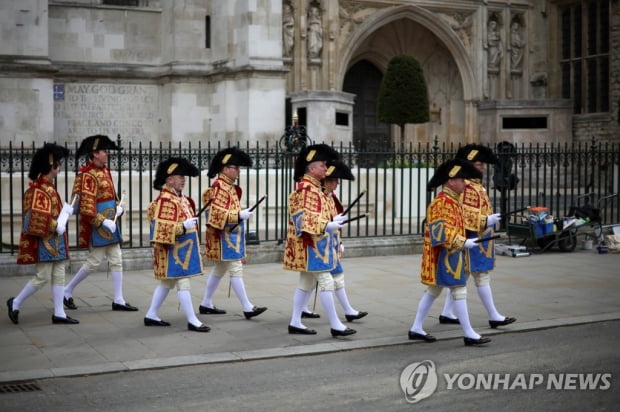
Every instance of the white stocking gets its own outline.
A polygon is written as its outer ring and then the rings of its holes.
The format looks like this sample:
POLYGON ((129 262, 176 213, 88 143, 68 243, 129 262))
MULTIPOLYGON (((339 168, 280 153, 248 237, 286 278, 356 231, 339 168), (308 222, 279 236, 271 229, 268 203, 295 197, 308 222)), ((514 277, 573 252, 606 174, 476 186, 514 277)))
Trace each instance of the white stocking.
POLYGON ((169 293, 170 289, 164 287, 160 285, 156 287, 156 288, 153 294, 150 307, 145 316, 147 318, 159 321, 161 320, 158 315, 158 311, 169 293))
POLYGON ((52 285, 51 289, 52 289, 53 302, 54 306, 54 315, 58 317, 65 318, 67 317, 66 313, 64 310, 63 300, 64 294, 64 285, 52 285))
POLYGON ((84 266, 82 266, 68 284, 64 287, 64 297, 68 299, 72 297, 74 288, 82 281, 89 276, 89 272, 87 272, 84 266))
POLYGON ((447 292, 443 309, 441 315, 449 318, 454 319, 456 318, 453 311, 453 299, 451 294, 448 290, 448 294, 447 292))
POLYGON ((423 330, 423 324, 428 314, 433 303, 436 298, 427 292, 425 292, 420 301, 417 310, 415 318, 410 331, 424 335, 428 334, 423 330))
POLYGON ((303 309, 307 302, 306 294, 309 293, 297 288, 295 291, 293 298, 293 310, 290 323, 291 326, 303 329, 307 327, 301 323, 301 314, 303 309))
POLYGON ((328 317, 332 329, 339 330, 341 331, 346 329, 346 327, 340 320, 336 311, 333 295, 333 291, 319 291, 319 297, 324 310, 328 317))
POLYGON ((247 296, 244 284, 243 278, 239 276, 231 276, 230 280, 233 289, 238 299, 242 305, 244 312, 250 312, 253 310, 254 306, 249 300, 247 296))
POLYGON ((458 299, 453 301, 454 309, 460 322, 461 327, 463 331, 465 337, 476 339, 480 339, 480 335, 475 332, 471 326, 468 314, 467 302, 466 299, 458 299))
POLYGON ((351 307, 344 287, 343 288, 335 289, 335 294, 344 310, 346 315, 358 315, 359 313, 360 312, 351 307))
POLYGON ((501 321, 505 319, 505 316, 502 316, 497 310, 494 304, 494 301, 490 285, 485 285, 477 287, 477 291, 480 298, 482 302, 488 313, 490 320, 501 321))
POLYGON ((123 273, 119 271, 112 271, 111 274, 113 282, 114 292, 114 302, 118 304, 125 305, 126 303, 123 296, 123 273))
POLYGON ((35 293, 38 289, 33 286, 29 281, 15 298, 14 297, 13 304, 13 310, 19 310, 22 303, 29 297, 35 293))
POLYGON ((201 326, 202 322, 196 317, 192 304, 191 295, 189 290, 179 290, 177 293, 179 302, 181 306, 184 311, 188 322, 197 327, 201 326))
POLYGON ((211 273, 208 278, 206 284, 205 289, 205 293, 201 305, 205 307, 212 308, 214 307, 212 301, 213 296, 219 285, 221 278, 211 273))

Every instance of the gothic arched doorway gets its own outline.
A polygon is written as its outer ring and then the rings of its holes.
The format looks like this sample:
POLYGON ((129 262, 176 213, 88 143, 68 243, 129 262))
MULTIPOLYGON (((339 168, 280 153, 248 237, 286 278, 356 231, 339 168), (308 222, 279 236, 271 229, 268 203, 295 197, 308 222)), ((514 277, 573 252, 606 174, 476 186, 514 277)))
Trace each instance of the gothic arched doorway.
POLYGON ((358 165, 363 166, 374 166, 377 160, 385 156, 377 156, 376 152, 385 151, 390 147, 390 130, 389 125, 377 123, 376 112, 378 93, 383 75, 379 69, 367 60, 361 60, 351 67, 346 73, 343 84, 343 91, 356 94, 353 112, 353 142, 357 152, 373 152, 368 156, 358 155, 358 165))

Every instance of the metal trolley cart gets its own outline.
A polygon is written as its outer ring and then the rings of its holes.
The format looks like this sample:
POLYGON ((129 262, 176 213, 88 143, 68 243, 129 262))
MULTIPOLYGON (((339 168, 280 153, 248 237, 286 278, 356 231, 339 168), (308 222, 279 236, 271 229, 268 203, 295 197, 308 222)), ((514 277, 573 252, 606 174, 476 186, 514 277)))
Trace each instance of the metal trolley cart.
POLYGON ((588 202, 579 207, 581 199, 590 198, 594 195, 590 193, 577 197, 577 206, 571 206, 567 216, 561 219, 553 219, 539 220, 532 220, 532 216, 542 215, 548 210, 544 207, 530 207, 526 209, 531 213, 527 216, 514 216, 515 222, 507 221, 507 233, 511 242, 513 238, 521 239, 521 245, 525 245, 529 241, 537 245, 541 252, 548 250, 556 245, 561 252, 573 252, 580 238, 596 240, 602 248, 603 236, 603 227, 600 214, 600 204, 618 195, 616 194, 602 197, 598 200, 597 207, 588 202))

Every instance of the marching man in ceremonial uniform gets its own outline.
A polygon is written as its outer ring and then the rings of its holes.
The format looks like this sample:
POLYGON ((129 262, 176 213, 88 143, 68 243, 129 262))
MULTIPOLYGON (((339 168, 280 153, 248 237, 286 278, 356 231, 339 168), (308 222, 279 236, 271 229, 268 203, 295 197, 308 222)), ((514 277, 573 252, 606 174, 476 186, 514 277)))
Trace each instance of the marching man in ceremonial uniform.
MULTIPOLYGON (((466 251, 466 271, 469 278, 470 274, 474 279, 478 294, 488 314, 490 327, 495 328, 513 323, 516 318, 503 316, 496 309, 490 285, 490 276, 489 272, 495 268, 495 261, 494 240, 481 241, 477 246, 466 251)), ((501 219, 501 213, 494 213, 485 187, 480 179, 467 179, 465 188, 461 196, 464 222, 468 238, 485 238, 493 236, 495 226, 501 219)), ((490 148, 476 144, 469 144, 462 147, 457 151, 456 158, 471 162, 483 175, 486 169, 486 164, 495 164, 498 160, 490 148)), ((439 319, 441 323, 459 323, 452 313, 453 304, 450 294, 447 294, 444 308, 439 319)))
POLYGON ((249 209, 241 209, 240 202, 242 195, 242 188, 235 183, 239 177, 241 166, 249 167, 253 164, 251 158, 245 152, 235 147, 220 150, 213 158, 208 173, 208 177, 213 178, 217 177, 210 186, 202 195, 203 205, 208 205, 206 210, 206 259, 216 264, 207 280, 204 296, 199 308, 200 314, 226 314, 225 310, 219 309, 213 305, 213 296, 223 276, 229 273, 231 286, 241 305, 245 318, 250 319, 266 311, 267 307, 259 307, 252 304, 247 295, 243 278, 243 265, 242 260, 245 256, 245 244, 246 222, 254 213, 249 209))
POLYGON ((335 286, 334 278, 330 272, 334 270, 338 263, 337 250, 340 246, 335 244, 337 237, 334 233, 341 228, 345 217, 339 214, 334 217, 332 213, 333 208, 328 197, 321 188, 321 181, 325 178, 327 170, 327 162, 339 159, 338 153, 326 144, 309 145, 300 152, 295 162, 294 179, 297 183, 295 189, 289 196, 289 219, 284 257, 284 269, 300 272, 299 283, 293 298, 293 312, 288 328, 289 334, 305 334, 312 335, 318 332, 305 326, 301 322, 302 314, 317 281, 320 300, 331 326, 330 332, 334 337, 351 335, 357 332, 345 326, 338 317, 333 297, 335 286))
MULTIPOLYGON (((344 252, 344 246, 341 239, 341 230, 334 231, 335 238, 334 243, 337 247, 337 254, 338 262, 335 269, 331 271, 335 284, 335 294, 345 313, 345 317, 349 322, 360 319, 368 315, 368 312, 355 310, 350 304, 345 290, 344 271, 342 264, 342 259, 344 252)), ((331 213, 334 217, 343 212, 344 208, 337 196, 336 191, 340 179, 349 180, 353 181, 354 177, 350 168, 343 162, 339 160, 328 163, 328 169, 323 184, 324 190, 330 201, 330 205, 332 209, 331 213)))
POLYGON ((210 328, 197 318, 193 309, 190 290, 190 277, 204 274, 200 253, 195 202, 182 194, 186 179, 185 176, 198 176, 199 170, 185 159, 176 157, 160 162, 157 168, 153 187, 162 193, 149 205, 148 216, 150 223, 150 240, 153 246, 154 270, 155 278, 161 280, 154 292, 150 307, 144 319, 144 326, 170 326, 169 322, 162 320, 157 314, 170 290, 176 286, 178 299, 187 319, 187 330, 199 332, 209 332, 210 328))
POLYGON ((482 337, 473 330, 469 321, 466 297, 467 293, 463 250, 477 247, 476 238, 467 238, 466 235, 461 206, 459 202, 461 194, 465 187, 465 179, 481 178, 481 173, 469 162, 459 159, 453 159, 440 165, 428 184, 428 189, 433 190, 443 184, 443 189, 427 207, 427 221, 425 228, 421 270, 421 282, 429 286, 419 303, 415 319, 408 335, 410 340, 422 340, 433 343, 437 338, 426 333, 423 328, 423 323, 434 301, 444 288, 448 288, 454 300, 454 307, 464 334, 464 342, 466 346, 488 343, 491 339, 482 337))
POLYGON ((7 301, 8 315, 13 324, 18 324, 21 304, 50 280, 54 305, 53 324, 78 324, 78 320, 68 317, 63 309, 63 294, 65 278, 65 264, 69 257, 66 227, 68 219, 73 213, 73 207, 69 204, 63 203, 54 185, 54 181, 60 170, 62 159, 67 157, 69 151, 65 148, 55 144, 47 143, 35 153, 28 175, 32 182, 23 197, 23 229, 20 236, 19 251, 17 264, 35 264, 36 275, 28 282, 17 296, 7 301))
POLYGON ((129 304, 124 300, 122 287, 123 281, 122 255, 120 246, 121 235, 115 219, 123 214, 123 209, 119 204, 113 181, 108 166, 108 150, 122 150, 109 137, 102 135, 94 135, 86 138, 82 141, 76 156, 76 162, 83 154, 88 157, 86 165, 80 168, 73 187, 73 194, 79 195, 79 230, 78 247, 90 249, 85 263, 66 286, 64 292, 64 304, 69 309, 78 309, 72 296, 75 287, 97 269, 104 257, 107 257, 114 288, 114 298, 112 304, 112 310, 119 311, 137 311, 137 308, 129 304))

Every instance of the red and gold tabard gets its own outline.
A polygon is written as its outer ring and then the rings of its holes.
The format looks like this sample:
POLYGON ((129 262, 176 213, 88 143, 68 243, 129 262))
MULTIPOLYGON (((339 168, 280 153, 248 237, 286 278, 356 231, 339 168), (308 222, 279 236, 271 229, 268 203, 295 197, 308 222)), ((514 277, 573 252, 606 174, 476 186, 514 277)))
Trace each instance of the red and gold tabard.
POLYGON ((23 229, 21 234, 17 259, 17 264, 27 264, 65 260, 69 258, 67 244, 67 233, 61 236, 56 233, 57 219, 63 207, 62 201, 52 182, 45 176, 40 175, 25 192, 23 200, 23 229))
POLYGON ((331 271, 337 266, 337 258, 334 245, 334 234, 326 231, 326 225, 333 219, 333 211, 328 196, 321 189, 320 181, 305 174, 289 197, 289 218, 286 245, 284 255, 284 269, 296 271, 313 272, 320 272, 331 271))
POLYGON ((171 189, 164 185, 159 196, 148 205, 148 218, 150 222, 150 240, 153 246, 154 274, 157 279, 175 279, 203 274, 202 261, 200 255, 199 240, 197 228, 184 229, 183 222, 195 215, 195 205, 193 199, 175 194, 171 189))
MULTIPOLYGON (((487 227, 487 216, 493 213, 492 206, 485 188, 480 179, 473 179, 471 180, 466 180, 466 186, 461 196, 464 223, 466 231, 467 238, 484 238, 493 236, 494 232, 493 227, 487 227)), ((494 245, 494 241, 483 241, 473 248, 465 251, 466 267, 469 272, 480 272, 492 270, 495 264, 494 245)))
POLYGON ((245 258, 245 222, 239 220, 239 213, 241 209, 240 201, 242 194, 242 188, 235 184, 233 180, 224 175, 220 174, 210 187, 203 192, 202 197, 203 205, 209 204, 206 214, 206 226, 205 244, 207 260, 215 262, 237 260, 245 258))
POLYGON ((445 187, 431 203, 427 209, 427 221, 425 228, 423 251, 422 255, 421 280, 423 284, 448 287, 466 285, 466 280, 463 255, 462 251, 466 239, 461 207, 458 194, 450 189, 445 187))
POLYGON ((118 227, 115 233, 110 233, 101 225, 104 219, 113 219, 116 213, 116 206, 117 198, 112 178, 108 167, 99 168, 89 161, 84 167, 80 168, 80 172, 76 178, 71 195, 79 194, 79 204, 77 213, 79 214, 79 230, 78 247, 85 248, 91 244, 94 238, 103 242, 94 246, 102 246, 120 242, 120 233, 118 227))

